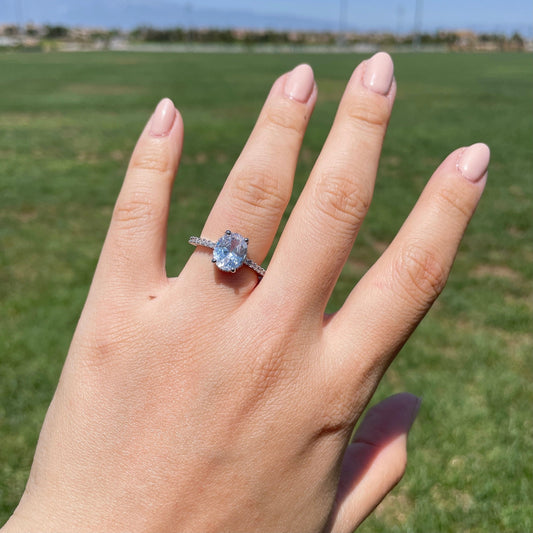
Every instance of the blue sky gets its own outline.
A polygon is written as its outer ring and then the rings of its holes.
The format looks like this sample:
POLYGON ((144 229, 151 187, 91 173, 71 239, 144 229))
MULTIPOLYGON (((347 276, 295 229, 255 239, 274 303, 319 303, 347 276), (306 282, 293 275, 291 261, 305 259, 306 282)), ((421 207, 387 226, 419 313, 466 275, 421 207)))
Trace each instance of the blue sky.
MULTIPOLYGON (((0 23, 24 23, 28 22, 130 28, 143 24, 158 26, 190 26, 249 27, 253 28, 339 30, 341 5, 345 6, 342 28, 363 31, 381 30, 405 33, 413 28, 416 0, 227 0, 0 0, 0 23)), ((440 29, 473 29, 477 31, 510 33, 517 31, 533 38, 533 1, 526 0, 418 0, 422 5, 422 30, 431 32, 440 29)))

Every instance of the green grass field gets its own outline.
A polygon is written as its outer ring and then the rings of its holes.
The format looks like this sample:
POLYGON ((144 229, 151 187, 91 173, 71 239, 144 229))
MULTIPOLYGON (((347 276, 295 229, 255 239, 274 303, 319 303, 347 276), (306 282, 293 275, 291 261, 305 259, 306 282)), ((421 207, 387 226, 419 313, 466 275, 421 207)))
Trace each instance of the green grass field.
MULTIPOLYGON (((360 530, 370 532, 521 532, 532 531, 533 451, 532 387, 533 173, 532 55, 398 54, 395 59, 399 91, 381 163, 374 202, 330 305, 338 308, 350 289, 391 240, 434 168, 453 148, 482 140, 492 147, 492 160, 486 192, 459 252, 448 286, 435 306, 389 370, 377 392, 376 400, 403 389, 423 396, 423 404, 409 441, 409 464, 404 480, 360 530)), ((183 114, 186 131, 183 160, 176 183, 169 229, 168 275, 177 273, 191 251, 186 238, 198 233, 214 199, 248 135, 273 78, 300 62, 308 62, 314 67, 320 94, 301 154, 294 197, 298 194, 325 138, 346 80, 361 58, 350 55, 246 55, 97 53, 31 54, 0 54, 0 524, 9 516, 23 491, 41 424, 83 304, 132 147, 150 112, 161 97, 170 95, 183 114)))

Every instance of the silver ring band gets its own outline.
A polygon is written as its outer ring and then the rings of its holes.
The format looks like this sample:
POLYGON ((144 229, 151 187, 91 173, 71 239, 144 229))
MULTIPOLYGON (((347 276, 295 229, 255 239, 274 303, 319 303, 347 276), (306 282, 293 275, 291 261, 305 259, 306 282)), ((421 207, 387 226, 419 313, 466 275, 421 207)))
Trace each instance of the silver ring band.
POLYGON ((227 230, 223 236, 216 242, 201 237, 191 236, 187 242, 195 246, 201 246, 213 249, 213 257, 212 261, 220 270, 233 273, 244 264, 254 271, 262 278, 265 274, 266 270, 246 256, 247 252, 248 239, 243 237, 239 234, 227 230))

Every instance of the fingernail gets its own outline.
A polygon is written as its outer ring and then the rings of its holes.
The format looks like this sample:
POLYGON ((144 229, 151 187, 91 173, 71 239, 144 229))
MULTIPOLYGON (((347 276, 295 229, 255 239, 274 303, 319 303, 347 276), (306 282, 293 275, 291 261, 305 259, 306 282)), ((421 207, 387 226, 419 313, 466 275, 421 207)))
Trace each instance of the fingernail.
POLYGON ((379 52, 367 61, 363 82, 366 87, 379 94, 386 95, 390 90, 393 81, 394 67, 391 57, 386 52, 379 52))
POLYGON ((465 178, 472 182, 477 182, 486 174, 490 158, 490 149, 486 144, 480 143, 476 143, 465 149, 460 156, 457 166, 458 169, 465 178))
POLYGON ((414 396, 414 400, 411 413, 410 416, 410 421, 411 427, 414 422, 417 416, 422 402, 422 398, 420 397, 414 396))
POLYGON ((150 133, 153 136, 166 136, 170 131, 175 120, 176 114, 175 108, 173 103, 170 99, 166 98, 160 101, 155 110, 151 120, 150 133))
POLYGON ((312 93, 314 86, 314 76, 312 68, 306 64, 301 64, 294 68, 288 75, 285 85, 284 93, 290 98, 305 104, 309 99, 312 93))

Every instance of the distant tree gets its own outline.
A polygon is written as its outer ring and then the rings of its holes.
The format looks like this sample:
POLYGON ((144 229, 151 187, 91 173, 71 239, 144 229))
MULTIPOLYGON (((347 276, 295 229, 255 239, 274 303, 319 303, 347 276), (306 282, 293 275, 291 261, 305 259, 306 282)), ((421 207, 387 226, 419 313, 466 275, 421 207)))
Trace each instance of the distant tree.
POLYGON ((4 35, 11 37, 13 37, 18 35, 20 30, 18 26, 16 25, 8 25, 4 27, 4 35))
POLYGON ((478 36, 479 41, 484 42, 492 42, 500 44, 503 44, 506 40, 506 39, 505 35, 501 34, 492 33, 490 34, 483 33, 478 36))
POLYGON ((45 37, 49 39, 59 39, 64 38, 68 36, 69 32, 68 28, 60 25, 50 26, 52 25, 45 26, 45 37))
POLYGON ((390 46, 396 44, 397 40, 395 35, 390 33, 383 33, 385 34, 381 35, 379 41, 381 45, 390 46))
POLYGON ((218 30, 217 41, 224 43, 231 43, 235 42, 235 37, 232 31, 228 29, 226 30, 218 30))
POLYGON ((446 43, 444 44, 452 45, 458 42, 459 38, 459 36, 454 32, 439 32, 438 36, 441 43, 446 43))
POLYGON ((516 32, 511 36, 510 41, 510 42, 516 45, 523 46, 524 44, 524 40, 522 36, 517 32, 516 32))
POLYGON ((427 33, 422 33, 420 36, 420 42, 423 44, 431 44, 435 43, 436 40, 434 35, 427 33))
MULTIPOLYGON (((165 43, 178 42, 221 43, 242 43, 248 46, 259 44, 299 44, 332 45, 337 42, 337 34, 330 32, 294 32, 276 31, 271 29, 246 31, 217 28, 209 28, 205 29, 176 27, 170 28, 155 28, 148 26, 140 26, 129 32, 129 38, 134 41, 157 42, 165 43)), ((466 36, 458 32, 441 30, 433 33, 412 34, 398 35, 391 33, 347 34, 346 39, 347 44, 368 43, 384 46, 404 45, 412 43, 415 39, 422 44, 443 44, 452 47, 460 46, 464 47, 466 41, 473 46, 475 40, 480 43, 494 43, 501 49, 522 49, 524 45, 523 37, 518 33, 509 38, 501 34, 476 34, 468 32, 466 36)), ((48 35, 57 38, 64 37, 68 32, 67 28, 58 27, 47 27, 48 35)), ((113 35, 120 35, 119 30, 113 30, 104 36, 93 34, 93 38, 109 38, 113 35)))
POLYGON ((27 24, 25 30, 26 35, 31 36, 29 37, 34 37, 38 36, 39 32, 37 27, 32 24, 27 24))

